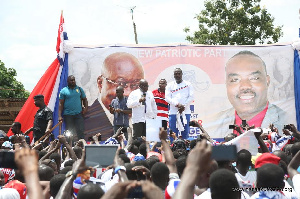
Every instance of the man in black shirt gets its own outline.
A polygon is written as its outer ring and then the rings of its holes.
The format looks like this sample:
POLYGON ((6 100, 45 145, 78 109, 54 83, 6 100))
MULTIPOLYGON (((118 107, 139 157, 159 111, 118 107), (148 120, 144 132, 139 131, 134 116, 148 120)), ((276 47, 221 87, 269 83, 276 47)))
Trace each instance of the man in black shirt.
POLYGON ((33 132, 34 140, 35 141, 39 140, 45 133, 49 132, 52 127, 53 123, 53 113, 45 104, 43 95, 37 95, 35 96, 34 97, 34 102, 36 107, 39 107, 39 109, 36 114, 34 120, 34 125, 32 128, 33 132))

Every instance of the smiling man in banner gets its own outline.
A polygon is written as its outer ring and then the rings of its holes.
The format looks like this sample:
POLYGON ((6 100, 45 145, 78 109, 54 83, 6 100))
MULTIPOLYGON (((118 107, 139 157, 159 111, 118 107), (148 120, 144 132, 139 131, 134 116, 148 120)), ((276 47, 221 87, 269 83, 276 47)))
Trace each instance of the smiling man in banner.
POLYGON ((232 57, 227 61, 225 69, 226 73, 226 85, 228 98, 233 107, 228 110, 222 112, 220 116, 216 117, 217 122, 220 124, 215 132, 218 137, 223 137, 232 132, 234 130, 229 129, 229 125, 234 124, 239 126, 242 124, 242 120, 246 120, 249 126, 253 125, 256 127, 268 128, 271 123, 281 132, 285 121, 286 113, 276 105, 269 103, 267 94, 270 82, 270 78, 267 72, 265 62, 257 55, 250 51, 241 51, 232 57))
POLYGON ((134 56, 128 53, 124 52, 117 52, 112 54, 111 54, 105 58, 101 71, 101 75, 97 79, 97 86, 98 86, 100 95, 89 108, 87 113, 85 116, 85 127, 86 125, 85 136, 90 137, 96 133, 101 132, 102 138, 106 139, 113 135, 113 129, 112 125, 113 115, 109 111, 109 105, 111 104, 112 100, 116 98, 116 88, 121 85, 124 89, 124 96, 128 97, 131 92, 139 88, 139 84, 140 80, 144 78, 144 70, 141 64, 138 59, 134 56))

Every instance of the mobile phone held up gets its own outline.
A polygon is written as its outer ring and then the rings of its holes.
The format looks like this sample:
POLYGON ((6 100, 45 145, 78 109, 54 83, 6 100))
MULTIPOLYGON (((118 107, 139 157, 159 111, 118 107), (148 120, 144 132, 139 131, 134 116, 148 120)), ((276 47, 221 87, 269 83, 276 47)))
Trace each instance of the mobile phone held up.
POLYGON ((233 161, 237 159, 237 150, 236 145, 221 145, 217 146, 213 146, 212 151, 212 153, 211 158, 217 161, 233 161))
POLYGON ((136 187, 130 190, 127 196, 127 198, 143 198, 144 196, 142 191, 142 187, 141 186, 137 186, 139 187, 136 187))
POLYGON ((235 125, 229 125, 229 129, 234 129, 235 127, 235 125))
POLYGON ((16 153, 9 151, 0 151, 0 168, 6 168, 17 169, 17 167, 14 160, 14 154, 16 153))

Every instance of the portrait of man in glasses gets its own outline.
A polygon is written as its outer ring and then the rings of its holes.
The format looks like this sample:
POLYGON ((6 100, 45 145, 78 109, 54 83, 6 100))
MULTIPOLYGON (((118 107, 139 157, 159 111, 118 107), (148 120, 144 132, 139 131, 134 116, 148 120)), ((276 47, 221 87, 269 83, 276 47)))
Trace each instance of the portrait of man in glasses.
POLYGON ((139 81, 144 78, 144 70, 141 64, 138 59, 134 56, 128 53, 124 52, 116 52, 106 57, 103 63, 101 70, 101 75, 97 79, 97 84, 99 91, 99 96, 89 108, 85 118, 85 123, 86 129, 85 134, 91 136, 99 132, 102 134, 102 138, 106 139, 113 134, 113 130, 111 122, 108 117, 114 118, 109 111, 109 106, 114 98, 116 98, 116 88, 121 85, 124 89, 124 96, 129 96, 130 93, 138 88, 139 88, 139 81))

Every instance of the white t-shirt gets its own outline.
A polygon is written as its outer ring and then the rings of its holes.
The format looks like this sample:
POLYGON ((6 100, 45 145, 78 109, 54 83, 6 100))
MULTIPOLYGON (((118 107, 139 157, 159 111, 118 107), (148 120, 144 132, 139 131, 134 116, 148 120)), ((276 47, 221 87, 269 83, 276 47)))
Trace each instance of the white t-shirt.
MULTIPOLYGON (((240 188, 243 188, 245 192, 246 188, 253 188, 255 186, 256 180, 256 171, 248 171, 245 176, 244 176, 238 172, 236 173, 235 174, 236 177, 239 184, 240 188)), ((250 191, 246 191, 250 196, 253 195, 253 192, 249 190, 250 191)))
POLYGON ((176 81, 174 81, 168 84, 166 88, 165 95, 165 100, 170 104, 170 108, 169 113, 171 115, 177 114, 178 108, 176 107, 175 106, 180 103, 181 104, 185 106, 185 114, 191 114, 190 105, 193 102, 194 98, 194 93, 193 88, 190 82, 184 80, 179 84, 177 84, 176 81))
POLYGON ((300 197, 300 174, 297 174, 293 176, 292 180, 294 187, 294 189, 299 199, 300 197))
MULTIPOLYGON (((207 190, 198 196, 194 197, 194 199, 211 199, 211 191, 209 187, 207 190)), ((241 199, 250 199, 249 195, 243 191, 241 193, 241 199)))

